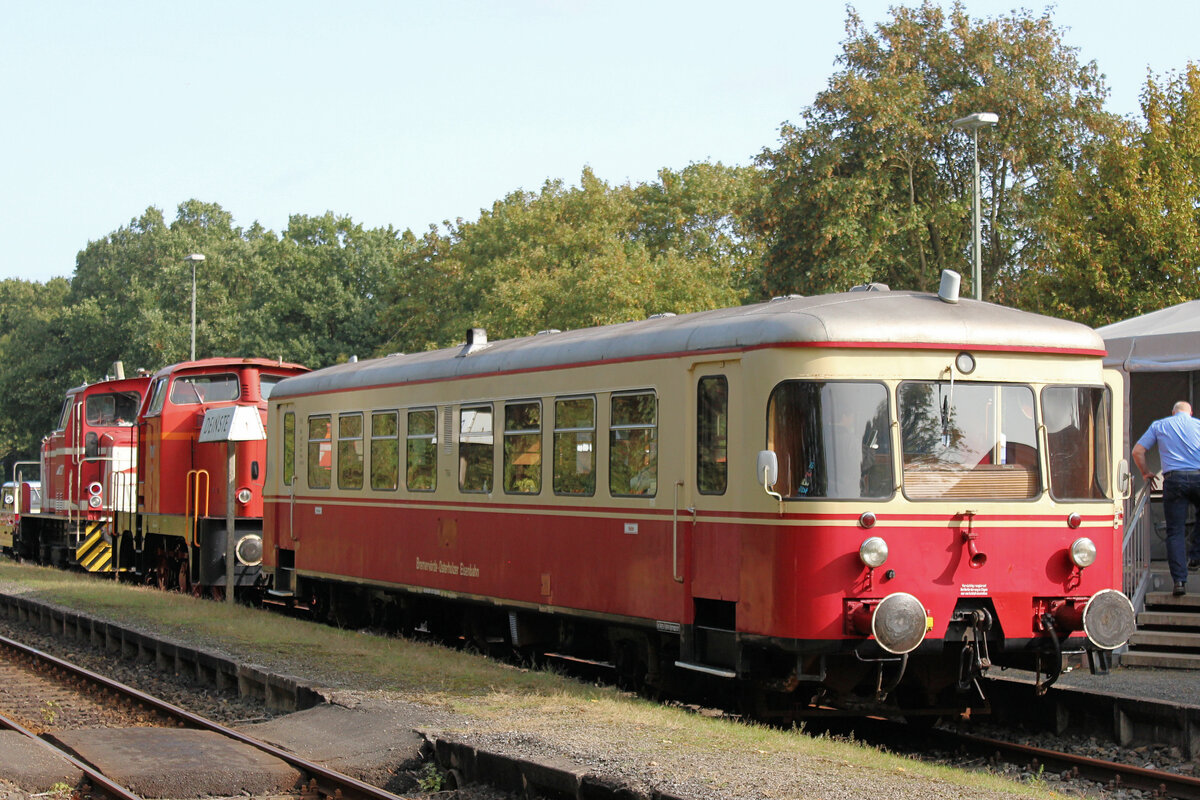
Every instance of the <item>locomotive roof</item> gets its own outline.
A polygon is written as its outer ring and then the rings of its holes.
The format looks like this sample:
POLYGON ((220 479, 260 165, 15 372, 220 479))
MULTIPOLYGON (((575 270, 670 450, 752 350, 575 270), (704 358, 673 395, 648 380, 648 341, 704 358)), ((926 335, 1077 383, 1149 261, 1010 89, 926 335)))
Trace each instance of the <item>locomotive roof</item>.
POLYGON ((847 293, 777 299, 770 302, 492 342, 472 350, 467 346, 339 364, 287 379, 274 388, 273 398, 365 387, 657 357, 675 354, 724 352, 793 345, 878 346, 893 347, 910 345, 921 348, 1057 352, 1103 356, 1104 341, 1090 328, 1080 324, 979 301, 943 302, 935 294, 895 291, 856 291, 847 293))
POLYGON ((240 357, 212 357, 193 361, 178 362, 161 368, 154 373, 153 377, 157 378, 163 375, 186 371, 203 371, 215 369, 231 369, 239 367, 251 366, 267 370, 273 368, 296 369, 308 369, 302 365, 275 359, 240 357))

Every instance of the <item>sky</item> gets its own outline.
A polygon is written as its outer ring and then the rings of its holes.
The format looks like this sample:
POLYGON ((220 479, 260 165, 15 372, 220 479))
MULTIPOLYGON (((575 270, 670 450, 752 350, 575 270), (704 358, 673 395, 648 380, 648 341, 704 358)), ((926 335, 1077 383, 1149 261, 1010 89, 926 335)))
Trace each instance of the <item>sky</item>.
MULTIPOLYGON (((192 198, 221 205, 243 229, 257 222, 279 233, 293 214, 348 216, 361 225, 421 231, 444 220, 471 219, 513 190, 537 190, 550 178, 576 186, 585 165, 610 184, 653 181, 659 170, 705 161, 748 165, 762 149, 778 146, 780 125, 797 120, 832 76, 845 34, 846 4, 811 0, 603 0, 282 1, 273 0, 0 2, 0 279, 71 277, 78 252, 157 206, 171 222, 180 203, 192 198)), ((1051 15, 1083 62, 1096 61, 1110 89, 1109 111, 1135 117, 1148 70, 1163 77, 1199 59, 1200 4, 1190 0, 1060 0, 1051 15)), ((1024 7, 1040 13, 1047 4, 965 0, 971 16, 986 19, 1024 7)), ((885 0, 850 3, 870 26, 890 17, 885 0)))

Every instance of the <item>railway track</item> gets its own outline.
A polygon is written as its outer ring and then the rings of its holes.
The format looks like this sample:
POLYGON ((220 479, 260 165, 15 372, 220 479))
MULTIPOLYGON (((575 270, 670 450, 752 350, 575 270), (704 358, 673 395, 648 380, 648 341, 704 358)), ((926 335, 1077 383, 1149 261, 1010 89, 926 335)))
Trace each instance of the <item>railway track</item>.
POLYGON ((6 690, 0 696, 0 727, 17 732, 37 742, 38 746, 54 751, 82 771, 93 792, 109 797, 136 800, 137 796, 73 754, 69 749, 55 745, 47 735, 78 725, 97 727, 133 725, 187 728, 208 731, 288 763, 303 776, 303 785, 297 795, 307 800, 323 797, 338 797, 350 800, 399 800, 398 796, 249 736, 126 685, 6 637, 0 636, 0 677, 6 690), (16 709, 4 715, 10 705, 16 709))

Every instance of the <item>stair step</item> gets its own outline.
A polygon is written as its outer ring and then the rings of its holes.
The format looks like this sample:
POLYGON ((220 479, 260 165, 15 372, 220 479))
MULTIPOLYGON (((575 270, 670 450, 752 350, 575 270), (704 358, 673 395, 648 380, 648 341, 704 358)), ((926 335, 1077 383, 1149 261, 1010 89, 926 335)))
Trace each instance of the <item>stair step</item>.
POLYGON ((1161 606, 1176 608, 1193 608, 1200 612, 1200 593, 1194 592, 1180 596, 1175 596, 1169 591, 1162 592, 1148 592, 1146 596, 1146 607, 1161 606))
POLYGON ((1146 611, 1137 615, 1137 626, 1142 627, 1153 626, 1164 627, 1200 628, 1200 613, 1184 608, 1174 611, 1168 610, 1146 611))
POLYGON ((1142 667, 1188 669, 1200 670, 1200 655, 1187 653, 1167 653, 1152 651, 1138 651, 1130 650, 1120 655, 1120 663, 1122 667, 1142 667))
POLYGON ((1157 648, 1170 647, 1193 648, 1200 651, 1200 633, 1173 631, 1163 631, 1139 630, 1130 637, 1130 647, 1152 647, 1157 648))

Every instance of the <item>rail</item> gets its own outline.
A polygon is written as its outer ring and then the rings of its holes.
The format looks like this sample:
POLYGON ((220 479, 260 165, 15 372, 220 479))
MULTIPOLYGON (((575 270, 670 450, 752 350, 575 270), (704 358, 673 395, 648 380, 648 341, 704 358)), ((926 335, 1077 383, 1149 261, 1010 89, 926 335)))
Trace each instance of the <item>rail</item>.
POLYGON ((1135 611, 1144 610, 1146 595, 1151 582, 1150 559, 1150 548, 1153 531, 1153 522, 1150 510, 1150 486, 1146 483, 1134 497, 1131 510, 1126 519, 1124 539, 1122 544, 1123 590, 1132 603, 1135 611))

